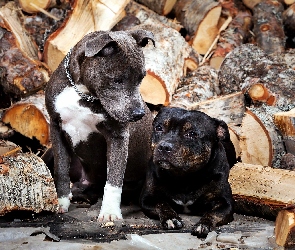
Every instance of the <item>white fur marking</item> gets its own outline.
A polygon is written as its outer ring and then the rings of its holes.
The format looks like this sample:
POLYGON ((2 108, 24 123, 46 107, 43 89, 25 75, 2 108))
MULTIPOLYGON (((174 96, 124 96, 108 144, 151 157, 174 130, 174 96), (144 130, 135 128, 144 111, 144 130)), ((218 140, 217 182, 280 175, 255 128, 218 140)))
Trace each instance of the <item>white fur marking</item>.
POLYGON ((102 204, 100 212, 98 219, 100 221, 106 221, 111 220, 122 219, 122 216, 120 207, 121 199, 122 187, 117 187, 113 186, 107 182, 104 188, 104 192, 102 204))
MULTIPOLYGON (((66 87, 56 98, 55 103, 55 107, 56 111, 60 114, 62 122, 62 129, 68 133, 71 138, 73 145, 74 146, 81 141, 86 141, 90 133, 94 132, 98 132, 96 125, 101 122, 105 120, 104 114, 95 114, 88 108, 80 106, 78 102, 81 98, 76 92, 73 87, 66 87)), ((85 87, 78 85, 79 89, 85 91, 85 87)))
POLYGON ((189 208, 187 207, 193 204, 195 202, 192 200, 188 200, 185 204, 183 201, 179 200, 177 200, 173 199, 174 202, 179 205, 183 206, 183 210, 184 208, 183 212, 185 213, 189 213, 191 212, 189 208))
POLYGON ((72 198, 72 194, 71 192, 68 196, 64 196, 60 198, 58 198, 59 210, 59 212, 65 213, 63 212, 68 212, 69 207, 70 205, 70 201, 72 198))

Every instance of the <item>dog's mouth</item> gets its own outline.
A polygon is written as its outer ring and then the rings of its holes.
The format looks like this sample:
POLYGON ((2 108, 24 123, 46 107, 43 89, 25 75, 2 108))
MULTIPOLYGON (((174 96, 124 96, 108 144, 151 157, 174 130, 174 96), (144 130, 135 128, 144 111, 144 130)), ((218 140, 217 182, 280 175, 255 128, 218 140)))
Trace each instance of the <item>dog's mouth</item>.
POLYGON ((172 165, 169 161, 163 160, 159 160, 158 162, 157 160, 157 165, 164 169, 171 169, 172 165))
POLYGON ((160 160, 155 163, 159 166, 159 167, 163 169, 176 171, 179 172, 177 171, 185 172, 189 170, 191 168, 188 166, 178 166, 171 163, 170 161, 166 160, 160 160))

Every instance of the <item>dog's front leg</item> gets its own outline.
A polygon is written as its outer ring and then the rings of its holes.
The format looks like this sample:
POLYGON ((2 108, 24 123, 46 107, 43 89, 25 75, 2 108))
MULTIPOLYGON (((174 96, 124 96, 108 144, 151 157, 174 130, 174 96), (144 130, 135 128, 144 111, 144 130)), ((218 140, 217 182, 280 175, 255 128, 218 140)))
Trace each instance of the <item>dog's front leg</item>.
POLYGON ((56 122, 52 121, 51 120, 50 127, 51 141, 54 146, 52 148, 54 156, 54 179, 56 187, 58 198, 59 208, 58 212, 63 213, 67 212, 70 204, 70 199, 72 198, 72 194, 70 190, 70 180, 69 173, 71 157, 65 144, 65 139, 60 128, 56 122))
POLYGON ((97 221, 112 221, 122 219, 121 208, 120 210, 121 197, 124 175, 126 167, 127 161, 128 152, 129 136, 129 130, 127 126, 122 128, 118 131, 107 132, 106 138, 107 144, 107 181, 104 188, 104 192, 102 204, 99 216, 97 221))

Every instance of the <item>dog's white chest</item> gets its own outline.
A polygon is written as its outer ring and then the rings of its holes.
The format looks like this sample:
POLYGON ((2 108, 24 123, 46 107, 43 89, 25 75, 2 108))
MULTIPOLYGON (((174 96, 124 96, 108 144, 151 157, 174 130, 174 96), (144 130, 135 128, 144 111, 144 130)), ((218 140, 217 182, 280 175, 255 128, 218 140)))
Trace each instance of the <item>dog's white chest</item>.
POLYGON ((101 122, 105 120, 104 114, 97 114, 92 112, 89 108, 85 107, 79 105, 79 101, 81 98, 72 87, 67 87, 56 97, 55 102, 55 109, 60 115, 62 122, 62 128, 71 138, 74 147, 78 143, 82 141, 86 141, 90 133, 94 132, 98 132, 96 125, 101 122))

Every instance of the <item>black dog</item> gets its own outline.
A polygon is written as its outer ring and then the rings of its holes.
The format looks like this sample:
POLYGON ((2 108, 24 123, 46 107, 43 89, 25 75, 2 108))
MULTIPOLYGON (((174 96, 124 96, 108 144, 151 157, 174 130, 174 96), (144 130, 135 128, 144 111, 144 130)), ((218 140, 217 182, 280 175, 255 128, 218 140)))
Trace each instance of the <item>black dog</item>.
POLYGON ((59 202, 59 212, 63 213, 68 211, 71 196, 70 183, 70 165, 79 160, 83 167, 81 178, 82 184, 97 182, 105 183, 103 200, 99 217, 99 221, 122 219, 120 206, 123 181, 126 164, 128 165, 125 177, 131 181, 136 179, 137 172, 144 172, 147 165, 145 158, 150 157, 148 148, 152 116, 147 115, 148 110, 139 92, 139 87, 143 78, 146 75, 144 57, 142 49, 150 39, 154 44, 153 33, 143 30, 113 32, 99 31, 88 34, 79 42, 75 45, 52 75, 46 89, 45 96, 46 105, 50 118, 51 139, 54 158, 54 175, 59 202), (133 166, 133 170, 128 168, 133 166))
POLYGON ((233 201, 231 189, 228 180, 230 167, 235 163, 235 150, 231 141, 227 125, 222 121, 210 117, 204 113, 197 111, 189 111, 179 108, 171 108, 167 107, 160 110, 153 123, 152 146, 153 154, 140 200, 141 206, 145 214, 149 217, 160 220, 162 226, 167 229, 178 229, 183 227, 183 222, 177 213, 190 212, 197 215, 202 215, 201 219, 193 228, 191 233, 199 237, 206 237, 208 233, 217 226, 231 222, 233 219, 233 201))

